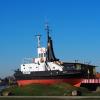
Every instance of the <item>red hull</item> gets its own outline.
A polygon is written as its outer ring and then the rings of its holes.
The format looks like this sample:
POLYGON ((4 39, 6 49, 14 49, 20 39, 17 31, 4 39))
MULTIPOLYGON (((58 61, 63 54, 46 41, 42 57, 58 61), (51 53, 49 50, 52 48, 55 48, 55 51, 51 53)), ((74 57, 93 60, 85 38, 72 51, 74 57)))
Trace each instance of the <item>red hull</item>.
POLYGON ((59 83, 65 82, 63 83, 68 83, 75 86, 80 87, 80 85, 82 81, 82 79, 78 79, 73 78, 69 79, 45 79, 31 80, 19 80, 17 81, 18 85, 19 86, 23 86, 31 84, 42 84, 47 85, 59 83))

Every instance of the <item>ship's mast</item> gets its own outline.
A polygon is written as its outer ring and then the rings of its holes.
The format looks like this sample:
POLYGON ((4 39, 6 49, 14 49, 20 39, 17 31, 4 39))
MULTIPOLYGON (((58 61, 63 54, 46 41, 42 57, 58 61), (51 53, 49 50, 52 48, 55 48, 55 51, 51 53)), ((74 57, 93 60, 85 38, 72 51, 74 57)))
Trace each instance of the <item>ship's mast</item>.
POLYGON ((39 34, 37 35, 36 36, 38 41, 37 48, 40 48, 41 44, 40 46, 40 41, 41 35, 39 34))
POLYGON ((49 34, 50 30, 47 22, 46 24, 46 28, 45 29, 47 33, 47 39, 49 39, 49 34))

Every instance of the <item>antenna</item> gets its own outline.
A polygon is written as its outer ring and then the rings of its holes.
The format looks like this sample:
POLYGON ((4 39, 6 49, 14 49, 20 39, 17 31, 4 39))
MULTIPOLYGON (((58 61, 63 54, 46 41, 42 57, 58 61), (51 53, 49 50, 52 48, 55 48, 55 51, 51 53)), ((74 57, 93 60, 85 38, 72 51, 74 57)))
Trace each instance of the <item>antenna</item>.
POLYGON ((47 33, 47 38, 49 38, 49 33, 50 31, 48 23, 46 23, 45 26, 46 28, 45 29, 47 33))
POLYGON ((40 41, 41 35, 39 34, 34 36, 38 37, 37 38, 38 42, 38 46, 36 47, 40 48, 40 41))

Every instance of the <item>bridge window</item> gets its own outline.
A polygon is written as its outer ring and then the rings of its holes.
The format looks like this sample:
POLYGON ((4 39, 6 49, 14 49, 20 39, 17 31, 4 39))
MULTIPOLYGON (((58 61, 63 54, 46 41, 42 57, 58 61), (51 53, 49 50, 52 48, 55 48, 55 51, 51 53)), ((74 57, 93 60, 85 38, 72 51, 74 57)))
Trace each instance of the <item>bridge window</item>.
POLYGON ((41 57, 43 57, 43 53, 41 53, 41 57))
POLYGON ((39 58, 43 57, 43 53, 40 53, 39 56, 39 58))
POLYGON ((44 57, 46 57, 46 53, 44 53, 44 57))

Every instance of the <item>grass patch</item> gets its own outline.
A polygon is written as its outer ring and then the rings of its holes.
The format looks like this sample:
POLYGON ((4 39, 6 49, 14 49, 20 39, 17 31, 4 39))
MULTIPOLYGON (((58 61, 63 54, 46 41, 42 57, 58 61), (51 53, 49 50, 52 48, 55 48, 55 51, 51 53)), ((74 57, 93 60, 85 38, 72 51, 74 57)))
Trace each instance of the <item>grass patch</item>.
POLYGON ((48 85, 43 85, 39 84, 29 85, 21 87, 15 86, 7 88, 2 91, 3 92, 7 91, 10 92, 15 96, 71 96, 72 95, 72 91, 74 90, 81 91, 81 95, 84 96, 100 96, 100 92, 91 92, 89 91, 85 88, 80 87, 80 88, 75 87, 69 84, 63 83, 58 83, 60 84, 48 85))

